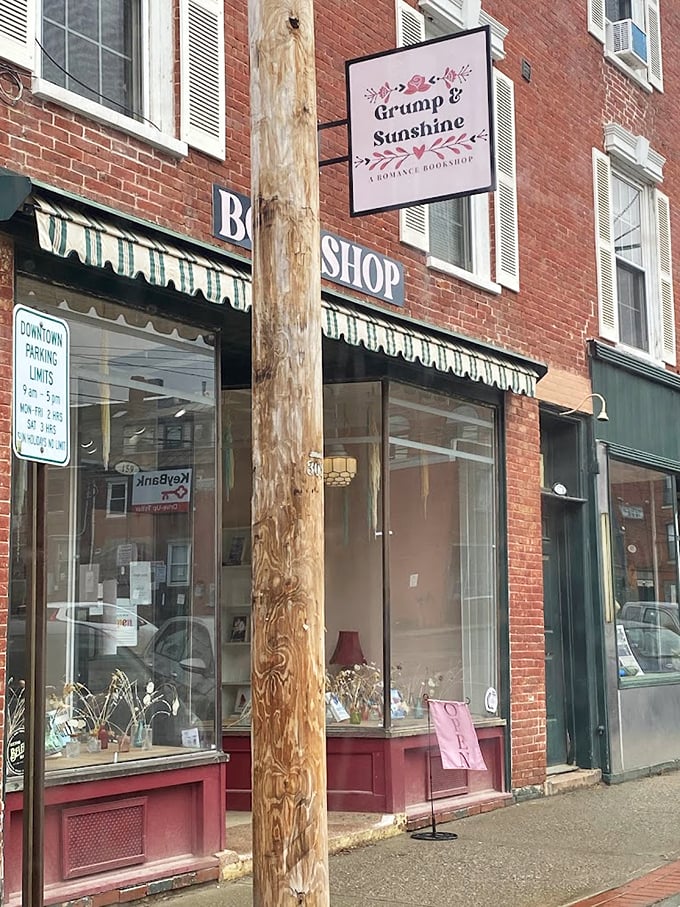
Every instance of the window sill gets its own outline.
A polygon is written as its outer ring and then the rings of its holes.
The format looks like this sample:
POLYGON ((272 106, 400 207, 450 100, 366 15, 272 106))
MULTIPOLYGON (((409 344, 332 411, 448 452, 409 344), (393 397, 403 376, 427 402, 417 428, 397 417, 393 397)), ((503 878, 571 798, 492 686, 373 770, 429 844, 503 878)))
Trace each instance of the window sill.
MULTIPOLYGON (((629 66, 605 48, 604 55, 606 60, 618 69, 625 74, 641 88, 649 94, 653 93, 653 88, 645 75, 638 74, 638 71, 629 66)), ((644 72, 640 69, 640 73, 644 72)))
POLYGON ((669 672, 667 673, 653 673, 645 674, 641 676, 619 677, 619 689, 622 690, 636 688, 667 686, 673 685, 676 686, 680 683, 680 672, 669 672))
MULTIPOLYGON (((49 757, 46 763, 45 780, 45 787, 50 787, 123 776, 130 776, 162 772, 166 773, 173 769, 193 768, 197 765, 203 765, 228 762, 230 758, 229 754, 215 749, 207 749, 191 751, 180 747, 156 747, 149 751, 132 750, 115 763, 111 760, 99 765, 92 762, 93 754, 88 754, 88 758, 83 757, 85 764, 79 765, 77 759, 68 760, 74 763, 73 767, 62 768, 66 758, 58 757, 60 768, 52 768, 49 757)), ((23 790, 23 776, 14 776, 6 779, 6 791, 10 792, 23 790)), ((104 754, 99 753, 100 760, 104 754)))
POLYGON ((634 357, 648 364, 666 370, 666 364, 663 359, 658 358, 638 348, 632 347, 621 342, 616 342, 615 348, 626 355, 634 357))
POLYGON ((480 275, 470 272, 432 256, 428 255, 426 259, 426 263, 427 267, 456 278, 472 286, 497 295, 501 293, 502 289, 500 285, 480 275))
POLYGON ((177 158, 187 157, 189 145, 145 123, 140 122, 109 109, 77 94, 38 77, 32 77, 32 94, 37 98, 53 102, 102 124, 119 130, 177 158))

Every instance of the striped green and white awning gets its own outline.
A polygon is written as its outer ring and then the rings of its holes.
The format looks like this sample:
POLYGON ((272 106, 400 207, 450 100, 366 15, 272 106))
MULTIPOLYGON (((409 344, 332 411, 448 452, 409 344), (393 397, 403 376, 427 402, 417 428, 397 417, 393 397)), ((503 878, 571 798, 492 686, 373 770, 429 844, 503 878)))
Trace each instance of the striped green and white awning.
MULTIPOLYGON (((218 304, 227 303, 237 310, 248 311, 252 303, 250 275, 219 256, 217 249, 214 257, 196 253, 190 244, 175 245, 149 223, 147 231, 121 226, 122 220, 88 208, 87 212, 38 195, 34 200, 40 246, 44 249, 65 258, 75 252, 84 264, 102 268, 109 264, 116 274, 130 278, 141 275, 153 286, 173 286, 179 292, 194 295, 200 291, 208 301, 218 304)), ((543 369, 521 357, 486 348, 464 339, 437 333, 404 321, 393 321, 372 311, 323 298, 322 329, 326 337, 407 361, 499 388, 533 397, 543 369)))
POLYGON ((523 364, 499 352, 478 348, 464 341, 418 329, 406 323, 391 322, 371 312, 350 309, 343 305, 323 300, 323 332, 327 337, 395 357, 401 356, 409 363, 421 362, 425 366, 505 390, 533 397, 541 373, 529 364, 523 364))
POLYGON ((142 275, 151 285, 164 287, 172 284, 177 291, 191 295, 201 292, 208 302, 219 304, 227 302, 237 310, 247 311, 251 304, 251 285, 248 274, 220 259, 196 253, 191 247, 175 245, 165 240, 161 232, 146 233, 121 226, 111 218, 100 216, 91 209, 87 213, 40 196, 35 199, 35 211, 40 247, 64 258, 75 252, 84 264, 102 268, 109 264, 116 274, 130 278, 142 275))

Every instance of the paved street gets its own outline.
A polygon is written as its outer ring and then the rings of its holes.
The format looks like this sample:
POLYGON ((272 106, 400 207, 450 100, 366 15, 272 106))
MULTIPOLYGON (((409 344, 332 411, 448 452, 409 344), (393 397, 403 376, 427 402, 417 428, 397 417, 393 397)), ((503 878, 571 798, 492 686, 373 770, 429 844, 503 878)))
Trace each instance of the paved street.
MULTIPOLYGON (((677 806, 680 802, 680 772, 608 787, 604 786, 526 802, 438 827, 442 830, 455 830, 460 838, 451 842, 418 841, 405 834, 330 857, 331 907, 545 907, 563 907, 624 884, 680 859, 680 825, 677 806)), ((145 901, 188 907, 247 907, 253 903, 250 878, 156 897, 145 901)), ((606 900, 612 907, 663 903, 665 907, 680 907, 680 898, 650 883, 648 898, 642 882, 636 899, 606 900)), ((606 901, 594 898, 589 905, 606 901)))

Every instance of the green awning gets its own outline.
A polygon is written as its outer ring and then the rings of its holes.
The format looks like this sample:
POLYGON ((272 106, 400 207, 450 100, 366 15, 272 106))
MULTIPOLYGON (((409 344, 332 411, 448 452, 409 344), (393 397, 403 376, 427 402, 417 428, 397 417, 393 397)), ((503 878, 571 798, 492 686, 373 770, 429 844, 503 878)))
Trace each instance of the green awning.
POLYGON ((327 337, 395 357, 401 356, 409 363, 419 362, 426 366, 461 377, 531 397, 535 396, 536 384, 544 372, 544 367, 521 362, 503 353, 476 346, 471 342, 417 328, 406 322, 392 322, 372 312, 356 309, 328 300, 323 300, 323 333, 327 337))
MULTIPOLYGON (((88 207, 87 212, 38 195, 34 197, 39 241, 42 248, 64 258, 75 252, 84 264, 102 268, 108 264, 116 274, 130 278, 142 275, 152 286, 173 286, 179 292, 194 295, 200 291, 209 302, 227 304, 240 311, 248 311, 252 304, 250 275, 247 270, 234 266, 216 251, 214 256, 197 252, 190 244, 175 244, 165 237, 164 231, 150 224, 127 227, 122 220, 88 207)), ((407 361, 499 388, 532 397, 545 368, 520 356, 489 348, 469 340, 438 332, 405 320, 393 321, 370 310, 323 298, 322 329, 326 337, 407 361)))
POLYGON ((35 211, 40 247, 64 258, 75 252, 83 264, 102 268, 109 264, 116 274, 133 279, 141 274, 151 285, 164 287, 172 285, 178 292, 195 295, 200 291, 208 302, 219 304, 227 302, 235 309, 247 311, 251 304, 251 285, 248 273, 230 265, 221 258, 214 258, 195 252, 189 245, 181 247, 165 240, 162 231, 147 232, 122 226, 111 218, 100 216, 90 208, 87 213, 38 195, 35 199, 35 211))

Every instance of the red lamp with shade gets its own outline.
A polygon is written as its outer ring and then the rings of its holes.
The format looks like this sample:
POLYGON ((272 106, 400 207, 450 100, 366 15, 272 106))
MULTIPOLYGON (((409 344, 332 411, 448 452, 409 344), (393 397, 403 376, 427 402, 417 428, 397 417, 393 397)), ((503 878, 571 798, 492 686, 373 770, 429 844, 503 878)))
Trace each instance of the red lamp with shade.
POLYGON ((355 630, 340 630, 338 636, 336 646, 329 663, 343 667, 348 667, 357 664, 366 664, 366 659, 363 653, 359 637, 359 632, 355 630))

